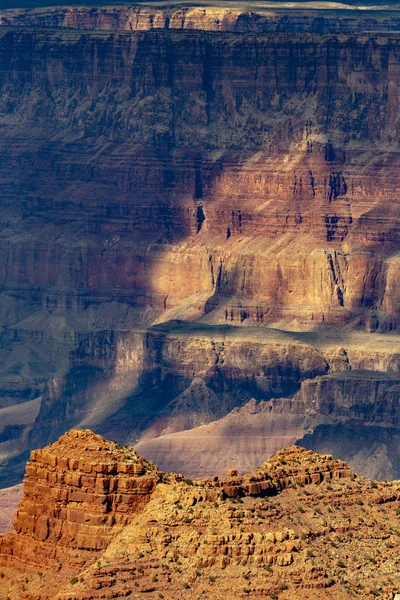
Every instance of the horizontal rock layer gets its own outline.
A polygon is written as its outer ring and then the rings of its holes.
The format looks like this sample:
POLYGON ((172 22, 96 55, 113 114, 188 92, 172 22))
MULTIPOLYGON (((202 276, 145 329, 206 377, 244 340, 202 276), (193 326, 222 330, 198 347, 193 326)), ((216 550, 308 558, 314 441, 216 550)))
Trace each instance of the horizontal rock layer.
POLYGON ((399 228, 397 218, 397 125, 396 66, 399 61, 395 37, 257 35, 189 32, 84 33, 2 29, 0 47, 1 67, 5 74, 2 86, 4 215, 0 280, 9 294, 58 310, 80 310, 113 297, 162 310, 176 308, 193 294, 202 294, 197 317, 212 312, 219 321, 263 324, 280 318, 340 322, 372 310, 376 326, 395 328, 398 310, 397 284, 399 228))
POLYGON ((50 563, 57 571, 60 560, 65 561, 69 569, 80 566, 104 549, 116 532, 129 522, 133 514, 140 511, 149 500, 159 478, 157 469, 132 452, 87 431, 73 430, 44 450, 32 451, 30 461, 27 465, 24 483, 24 495, 14 520, 14 532, 0 539, 0 555, 4 564, 19 567, 27 563, 47 568, 50 563))
MULTIPOLYGON (((109 599, 146 593, 171 598, 182 596, 194 598, 211 592, 215 598, 233 595, 258 598, 278 594, 287 600, 291 597, 302 599, 314 594, 342 600, 353 597, 355 589, 362 594, 371 586, 371 594, 382 592, 384 598, 392 597, 398 581, 396 545, 397 533, 392 530, 400 493, 399 482, 375 482, 356 475, 344 462, 297 447, 285 448, 253 472, 240 477, 234 468, 223 478, 189 480, 175 474, 163 474, 153 465, 140 458, 128 447, 122 447, 88 431, 73 430, 45 449, 33 453, 27 472, 24 497, 15 521, 15 531, 0 537, 0 558, 2 589, 8 595, 26 600, 69 600, 109 599), (143 495, 144 503, 128 503, 123 511, 111 489, 102 489, 106 505, 110 499, 108 518, 115 517, 116 523, 109 521, 99 526, 95 544, 86 536, 91 518, 70 519, 73 514, 80 515, 84 505, 74 501, 71 494, 87 494, 87 479, 95 473, 97 483, 108 478, 114 490, 136 491, 140 480, 152 478, 154 488, 143 495), (25 533, 20 530, 27 506, 32 515, 42 514, 60 500, 61 492, 70 495, 65 512, 61 509, 57 520, 50 520, 50 535, 41 540, 34 527, 25 533), (60 528, 69 528, 73 521, 76 527, 76 535, 71 541, 58 535, 60 528), (349 547, 358 552, 354 561, 349 557, 349 547), (43 482, 41 469, 53 474, 43 482), (71 478, 79 474, 77 485, 71 487, 71 478), (59 558, 54 563, 46 558, 53 555, 59 558), (16 559, 23 543, 25 552, 16 559)), ((99 512, 95 500, 91 505, 91 517, 99 512)))
MULTIPOLYGON (((0 233, 0 314, 4 327, 0 347, 2 405, 8 419, 0 434, 1 452, 7 461, 2 482, 23 462, 20 452, 54 438, 67 425, 92 426, 119 439, 149 439, 208 424, 250 401, 294 395, 304 380, 343 368, 390 371, 398 369, 399 283, 399 83, 400 61, 396 13, 374 11, 312 12, 247 14, 236 10, 114 7, 1 12, 0 37, 0 175, 2 182, 0 233), (347 340, 355 329, 372 336, 359 343, 347 340), (310 332, 293 336, 270 332, 274 329, 310 332)), ((280 431, 291 439, 305 430, 296 410, 280 431)), ((392 425, 395 396, 379 400, 380 412, 392 425)), ((325 419, 324 386, 310 392, 325 419)), ((342 395, 331 413, 343 419, 342 395)), ((375 427, 378 410, 365 416, 375 427)), ((366 395, 373 398, 371 377, 366 395)))
MULTIPOLYGON (((121 30, 178 29, 263 33, 274 31, 324 33, 372 32, 370 30, 391 31, 400 29, 400 18, 397 5, 392 3, 382 12, 376 10, 379 2, 372 3, 374 10, 367 11, 329 10, 322 12, 323 4, 317 11, 308 3, 301 3, 298 9, 293 3, 288 11, 288 4, 274 2, 264 6, 248 4, 247 10, 214 6, 200 6, 189 7, 176 5, 163 8, 147 6, 119 6, 91 7, 73 6, 54 8, 49 7, 30 10, 8 10, 0 12, 0 24, 4 26, 32 26, 59 29, 64 28, 95 30, 121 30)), ((337 9, 349 9, 348 4, 338 4, 337 9)), ((325 7, 329 9, 329 3, 325 3, 325 7)))

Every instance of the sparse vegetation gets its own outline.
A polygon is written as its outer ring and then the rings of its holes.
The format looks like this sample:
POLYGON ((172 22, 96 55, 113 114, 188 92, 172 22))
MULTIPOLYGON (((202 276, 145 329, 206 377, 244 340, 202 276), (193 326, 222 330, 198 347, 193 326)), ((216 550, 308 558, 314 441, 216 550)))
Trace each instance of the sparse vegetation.
MULTIPOLYGON (((309 571, 321 591, 334 580, 341 585, 347 597, 360 595, 361 588, 354 584, 360 572, 370 584, 370 578, 383 570, 378 568, 385 562, 395 565, 397 545, 393 536, 399 534, 390 524, 390 512, 395 523, 394 511, 400 505, 395 494, 387 496, 396 500, 385 500, 386 514, 375 500, 379 497, 366 480, 359 491, 352 483, 352 494, 346 494, 346 481, 335 482, 335 489, 340 490, 334 500, 334 510, 324 500, 325 486, 313 484, 311 495, 285 487, 283 492, 273 499, 246 496, 242 505, 221 501, 210 484, 193 499, 194 491, 184 486, 182 477, 175 490, 162 488, 142 521, 136 542, 130 547, 125 540, 113 550, 116 554, 104 554, 91 568, 91 573, 79 587, 79 594, 94 575, 101 585, 115 578, 116 591, 121 580, 131 585, 131 595, 149 592, 156 598, 162 598, 161 591, 167 590, 176 597, 199 593, 208 586, 212 596, 223 596, 232 584, 232 571, 236 580, 239 597, 255 594, 262 588, 266 598, 282 598, 288 596, 293 584, 293 596, 305 580, 306 575, 309 571), (374 544, 366 541, 374 521, 383 536, 374 544), (364 505, 367 510, 365 517, 367 528, 358 520, 364 505), (121 560, 123 576, 113 572, 117 560, 121 560), (363 505, 360 509, 356 500, 362 497, 363 505), (175 523, 170 519, 176 512, 178 516, 175 523), (292 516, 296 525, 289 525, 292 516), (253 562, 253 556, 263 558, 253 562), (286 568, 293 563, 293 571, 286 568), (195 557, 194 548, 200 552, 195 557)), ((380 586, 388 585, 388 573, 379 579, 380 586)), ((23 580, 28 581, 28 574, 19 578, 21 592, 23 580)), ((74 584, 79 581, 76 576, 69 583, 74 584)), ((74 557, 79 559, 79 552, 74 550, 74 557)), ((393 574, 394 587, 398 582, 393 574)))
POLYGON ((279 587, 280 590, 283 591, 288 589, 288 585, 287 584, 283 582, 283 583, 280 584, 279 587))

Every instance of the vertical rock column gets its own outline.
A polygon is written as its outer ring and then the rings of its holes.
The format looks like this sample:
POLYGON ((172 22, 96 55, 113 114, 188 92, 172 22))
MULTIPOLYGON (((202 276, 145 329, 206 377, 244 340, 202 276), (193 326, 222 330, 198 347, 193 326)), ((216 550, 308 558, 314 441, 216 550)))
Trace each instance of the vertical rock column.
POLYGON ((150 498, 161 475, 154 465, 142 459, 133 451, 116 443, 109 442, 89 431, 72 430, 57 441, 44 449, 32 451, 30 461, 27 465, 24 486, 24 495, 14 521, 14 531, 0 537, 0 564, 23 568, 29 564, 46 567, 54 561, 70 565, 81 565, 94 560, 97 554, 104 550, 114 535, 137 513, 141 511, 150 498))

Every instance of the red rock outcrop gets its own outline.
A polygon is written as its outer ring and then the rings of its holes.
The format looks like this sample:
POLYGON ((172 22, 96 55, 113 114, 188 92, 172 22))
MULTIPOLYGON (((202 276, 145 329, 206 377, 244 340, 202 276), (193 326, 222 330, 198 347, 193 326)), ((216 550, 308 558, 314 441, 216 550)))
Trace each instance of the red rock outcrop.
POLYGON ((136 453, 115 443, 109 442, 89 431, 71 430, 53 444, 43 450, 32 451, 30 461, 27 465, 24 483, 24 495, 14 519, 14 531, 0 538, 0 560, 3 564, 17 568, 30 567, 59 569, 60 560, 68 569, 75 569, 84 565, 87 560, 91 561, 106 548, 111 539, 132 519, 133 515, 141 511, 150 498, 160 477, 160 473, 153 465, 138 457, 136 453))
POLYGON ((297 447, 282 450, 256 470, 241 477, 232 468, 226 478, 190 481, 174 474, 163 474, 153 465, 138 457, 130 448, 111 443, 89 431, 73 431, 42 451, 35 451, 27 470, 25 493, 15 520, 15 531, 0 537, 0 573, 2 591, 14 600, 87 600, 121 598, 146 594, 171 600, 182 597, 194 598, 211 594, 214 599, 277 596, 286 600, 295 597, 300 600, 320 597, 343 600, 354 596, 354 589, 361 597, 378 596, 391 599, 400 583, 396 554, 398 534, 394 527, 400 494, 399 482, 375 482, 355 475, 346 463, 297 447), (50 531, 44 533, 41 517, 46 514, 49 519, 50 531), (59 511, 54 519, 55 505, 59 511))

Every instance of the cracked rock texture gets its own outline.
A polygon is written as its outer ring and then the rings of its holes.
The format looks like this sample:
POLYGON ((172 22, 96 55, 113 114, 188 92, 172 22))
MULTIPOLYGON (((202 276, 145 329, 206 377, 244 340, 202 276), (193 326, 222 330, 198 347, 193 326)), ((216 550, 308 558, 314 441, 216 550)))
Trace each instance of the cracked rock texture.
POLYGON ((233 468, 222 478, 188 480, 181 475, 163 473, 128 447, 121 446, 89 431, 72 430, 47 448, 33 452, 27 467, 23 497, 15 519, 14 530, 0 537, 0 562, 3 594, 23 600, 88 600, 132 597, 167 598, 260 598, 337 599, 377 597, 392 600, 400 585, 397 528, 400 493, 399 482, 378 482, 356 475, 345 462, 295 446, 283 449, 255 470, 242 476, 233 468))

